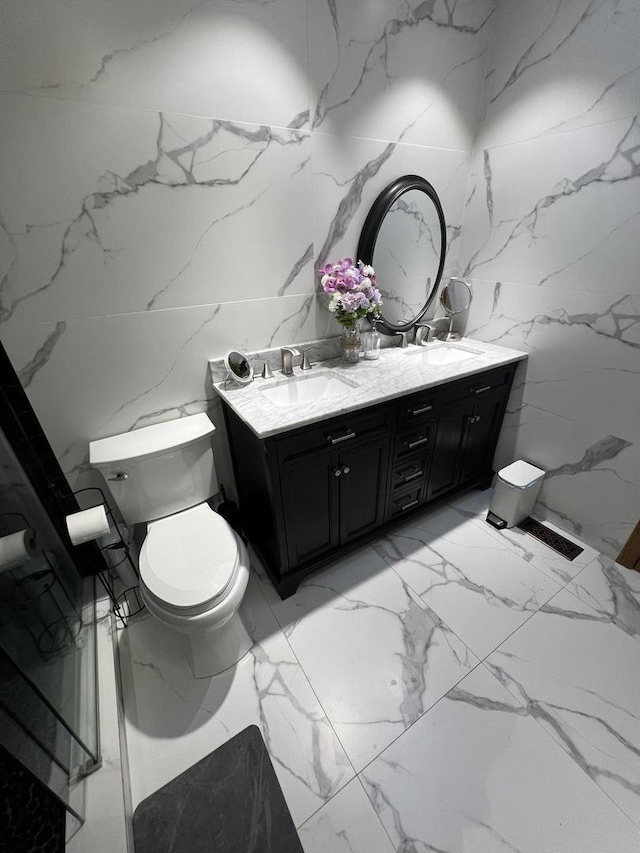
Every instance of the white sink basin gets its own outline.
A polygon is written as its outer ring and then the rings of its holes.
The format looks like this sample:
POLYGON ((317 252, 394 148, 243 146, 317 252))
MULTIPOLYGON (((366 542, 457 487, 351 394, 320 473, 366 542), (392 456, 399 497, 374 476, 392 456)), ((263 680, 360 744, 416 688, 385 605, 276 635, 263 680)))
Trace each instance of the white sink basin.
POLYGON ((279 407, 287 407, 305 405, 318 400, 342 395, 358 386, 342 377, 327 373, 305 376, 297 376, 293 378, 282 380, 273 385, 259 389, 259 393, 263 395, 268 401, 279 407))
POLYGON ((481 355, 480 351, 464 345, 449 343, 441 344, 428 344, 423 347, 417 347, 406 350, 407 357, 419 357, 422 361, 434 366, 439 366, 453 364, 474 356, 481 355))

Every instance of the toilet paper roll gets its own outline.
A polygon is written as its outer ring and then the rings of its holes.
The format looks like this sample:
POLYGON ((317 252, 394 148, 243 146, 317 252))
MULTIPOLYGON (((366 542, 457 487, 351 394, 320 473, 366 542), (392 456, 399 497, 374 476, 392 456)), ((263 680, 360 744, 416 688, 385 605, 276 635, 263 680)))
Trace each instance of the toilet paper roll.
POLYGON ((16 568, 37 555, 36 535, 33 529, 29 528, 0 538, 0 571, 4 571, 16 568))
POLYGON ((66 523, 68 532, 73 545, 79 545, 99 538, 109 532, 110 528, 104 505, 100 505, 89 509, 77 512, 66 517, 66 523))

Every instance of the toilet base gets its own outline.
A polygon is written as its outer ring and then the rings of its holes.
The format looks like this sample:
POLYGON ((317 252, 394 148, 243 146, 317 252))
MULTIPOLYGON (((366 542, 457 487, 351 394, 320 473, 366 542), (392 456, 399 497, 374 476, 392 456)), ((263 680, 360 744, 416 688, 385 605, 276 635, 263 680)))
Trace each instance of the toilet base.
POLYGON ((199 631, 194 631, 183 634, 186 657, 194 677, 199 678, 211 677, 220 673, 239 662, 247 653, 252 648, 253 642, 246 630, 237 611, 231 618, 220 627, 199 631))

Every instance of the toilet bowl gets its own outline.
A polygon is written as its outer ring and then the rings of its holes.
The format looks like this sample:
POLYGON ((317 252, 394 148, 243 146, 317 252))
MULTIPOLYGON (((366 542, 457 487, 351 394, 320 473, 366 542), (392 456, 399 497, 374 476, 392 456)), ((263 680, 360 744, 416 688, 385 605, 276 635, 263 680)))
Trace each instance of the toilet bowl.
POLYGON ((249 558, 245 545, 224 519, 210 508, 207 502, 218 490, 211 440, 215 427, 204 413, 134 430, 130 432, 90 442, 90 464, 101 471, 126 523, 130 525, 145 523, 146 533, 140 552, 139 564, 141 596, 151 614, 165 625, 183 635, 186 657, 195 677, 208 677, 219 673, 238 662, 251 648, 252 642, 238 613, 249 579, 249 558))
POLYGON ((203 503, 195 507, 149 524, 140 553, 139 563, 141 596, 149 611, 162 623, 184 635, 185 654, 195 677, 205 677, 217 674, 238 662, 251 648, 252 642, 237 612, 249 580, 249 558, 245 545, 224 519, 203 503))

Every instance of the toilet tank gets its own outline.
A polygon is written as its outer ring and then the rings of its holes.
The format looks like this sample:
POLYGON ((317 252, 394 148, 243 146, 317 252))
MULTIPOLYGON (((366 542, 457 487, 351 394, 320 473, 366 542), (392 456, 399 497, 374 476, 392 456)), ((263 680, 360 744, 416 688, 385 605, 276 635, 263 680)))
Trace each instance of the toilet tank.
POLYGON ((102 473, 126 523, 131 525, 164 517, 203 502, 218 492, 211 439, 215 428, 205 413, 144 427, 122 434, 90 442, 89 462, 102 473))

